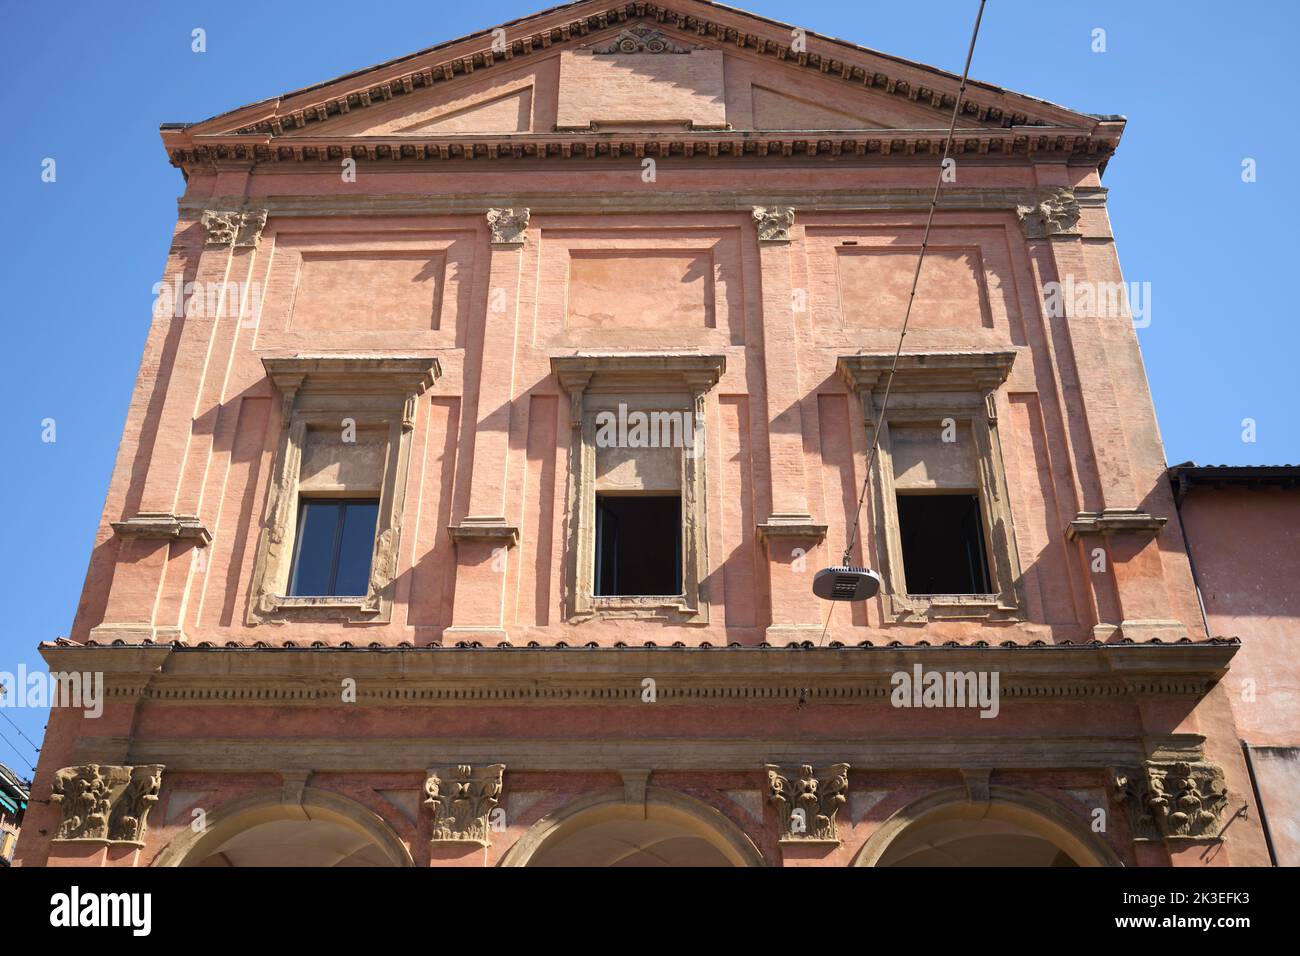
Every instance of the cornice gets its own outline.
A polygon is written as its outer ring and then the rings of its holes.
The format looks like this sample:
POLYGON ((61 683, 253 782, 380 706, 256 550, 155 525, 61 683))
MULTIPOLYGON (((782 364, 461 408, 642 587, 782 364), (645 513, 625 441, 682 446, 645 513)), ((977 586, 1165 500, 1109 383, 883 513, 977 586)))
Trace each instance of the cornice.
POLYGON ((726 370, 726 355, 679 352, 580 352, 566 355, 551 355, 550 360, 551 370, 563 388, 570 393, 586 391, 642 391, 659 392, 672 387, 679 387, 691 393, 707 391, 715 386, 726 370))
MULTIPOLYGON (((497 195, 486 193, 352 195, 348 194, 259 197, 258 203, 276 217, 320 217, 366 215, 454 215, 483 216, 487 207, 527 207, 532 215, 604 212, 703 212, 752 214, 752 207, 766 205, 803 206, 806 216, 830 212, 909 210, 927 207, 933 196, 933 189, 889 188, 838 190, 816 188, 800 193, 725 191, 678 192, 672 191, 591 193, 584 191, 521 192, 497 195)), ((940 194, 939 209, 946 211, 985 210, 1014 211, 1037 200, 1042 191, 1034 189, 952 187, 946 187, 940 194)), ((198 216, 214 204, 232 205, 244 201, 237 197, 213 197, 200 200, 179 200, 177 209, 182 216, 198 216)), ((1104 208, 1107 189, 1096 187, 1078 187, 1074 191, 1080 207, 1104 208)))
MULTIPOLYGON (((742 131, 682 130, 563 131, 507 134, 462 134, 454 136, 307 136, 282 139, 256 134, 195 134, 170 149, 171 164, 180 167, 235 161, 251 163, 339 163, 343 158, 415 164, 439 160, 513 160, 653 158, 716 159, 809 159, 844 158, 881 159, 942 156, 945 130, 742 131)), ((1105 130, 1091 131, 1070 127, 1016 127, 1006 129, 961 130, 954 140, 949 154, 959 156, 1032 158, 1039 155, 1057 162, 1080 156, 1099 165, 1115 152, 1117 138, 1108 138, 1105 130)))
MULTIPOLYGON (((893 387, 897 391, 921 390, 934 391, 970 390, 987 391, 998 387, 1007 379, 1017 353, 1014 349, 991 351, 946 351, 903 353, 898 355, 893 387)), ((838 357, 837 372, 851 391, 871 391, 884 381, 895 362, 895 353, 862 353, 838 357)))
POLYGON ((428 356, 345 355, 326 355, 314 356, 302 354, 284 357, 264 356, 262 362, 270 378, 281 391, 308 393, 319 391, 332 393, 359 391, 366 392, 380 391, 398 394, 421 393, 431 386, 441 374, 439 358, 428 356))
POLYGON ((645 676, 655 675, 659 701, 715 704, 888 703, 892 675, 919 665, 935 671, 999 671, 1002 699, 1022 702, 1161 697, 1202 697, 1225 672, 1238 644, 1234 641, 1167 644, 1153 643, 1020 646, 916 646, 793 648, 485 648, 458 651, 409 648, 357 649, 195 649, 155 647, 142 659, 134 647, 45 644, 40 649, 51 670, 109 672, 108 696, 120 693, 155 703, 189 704, 338 706, 340 680, 356 680, 357 702, 368 706, 574 704, 639 706, 645 676))

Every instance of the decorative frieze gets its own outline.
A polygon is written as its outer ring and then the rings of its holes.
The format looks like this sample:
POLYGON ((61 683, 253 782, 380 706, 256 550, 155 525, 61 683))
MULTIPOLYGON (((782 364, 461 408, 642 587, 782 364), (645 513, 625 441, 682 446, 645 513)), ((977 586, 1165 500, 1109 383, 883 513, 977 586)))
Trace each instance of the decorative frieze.
POLYGON ((1228 798, 1223 769, 1208 763, 1174 762, 1170 763, 1148 761, 1140 768, 1124 768, 1117 771, 1115 777, 1115 800, 1126 809, 1134 838, 1140 841, 1213 839, 1218 837, 1228 798))
POLYGON ((1079 235, 1080 205, 1073 191, 1063 187, 1053 187, 1043 191, 1038 201, 1017 205, 1017 213, 1028 239, 1042 239, 1058 235, 1079 235))
POLYGON ((801 765, 797 774, 784 775, 778 765, 766 765, 768 781, 767 798, 777 809, 780 828, 779 842, 824 843, 838 844, 837 812, 847 801, 849 763, 831 764, 827 776, 821 779, 816 776, 810 763, 801 765))
POLYGON ((486 218, 490 233, 490 243, 495 246, 515 246, 524 244, 527 237, 527 229, 530 217, 530 210, 526 207, 498 207, 489 209, 486 214, 486 218))
POLYGON ((144 841, 149 810, 158 801, 163 765, 117 766, 91 764, 57 770, 50 800, 61 808, 61 819, 55 841, 87 840, 141 845, 144 841))
POLYGON ((253 248, 257 247, 268 218, 268 210, 262 209, 243 211, 215 210, 204 210, 201 221, 207 233, 206 245, 211 247, 230 246, 237 248, 253 248))
POLYGON ((795 211, 791 206, 754 206, 752 212, 760 242, 770 243, 791 241, 790 231, 794 223, 795 211))
POLYGON ((601 55, 646 53, 651 54, 685 54, 691 52, 691 48, 676 43, 662 32, 644 24, 635 24, 620 32, 613 40, 592 48, 592 53, 601 55))
POLYGON ((475 771, 470 765, 461 765, 451 768, 429 770, 424 790, 425 794, 424 804, 432 814, 432 844, 475 843, 485 847, 490 845, 490 815, 497 806, 502 792, 504 764, 493 764, 475 771))

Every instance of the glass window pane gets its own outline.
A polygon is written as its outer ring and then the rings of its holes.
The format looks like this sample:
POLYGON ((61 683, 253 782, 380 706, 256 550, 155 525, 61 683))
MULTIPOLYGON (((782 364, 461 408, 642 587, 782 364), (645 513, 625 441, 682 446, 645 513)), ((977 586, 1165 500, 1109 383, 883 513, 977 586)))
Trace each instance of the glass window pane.
POLYGON ((300 509, 297 544, 289 594, 307 596, 328 595, 340 504, 328 501, 304 501, 300 509))
POLYGON ((339 548, 338 569, 333 593, 337 595, 363 595, 367 593, 377 523, 378 501, 354 501, 346 504, 339 548))

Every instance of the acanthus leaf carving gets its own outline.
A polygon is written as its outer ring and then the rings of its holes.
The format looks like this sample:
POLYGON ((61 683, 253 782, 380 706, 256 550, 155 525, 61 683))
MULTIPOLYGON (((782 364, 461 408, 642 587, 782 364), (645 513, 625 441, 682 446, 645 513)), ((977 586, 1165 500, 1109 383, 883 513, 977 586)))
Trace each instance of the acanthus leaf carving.
POLYGON ((490 234, 491 245, 503 245, 508 246, 521 245, 526 241, 530 210, 526 207, 497 207, 488 209, 486 216, 490 234))
POLYGON ((243 211, 231 210, 204 210, 201 222, 207 233, 206 246, 232 246, 236 248, 256 248, 260 242, 261 235, 268 219, 268 210, 260 209, 243 211))
POLYGON ((790 231, 794 224, 795 212, 794 207, 784 206, 753 206, 752 211, 760 242, 788 242, 792 240, 790 231))
POLYGON ((1181 762, 1167 763, 1148 761, 1140 768, 1125 768, 1117 771, 1115 778, 1115 800, 1127 810, 1130 826, 1136 840, 1149 841, 1169 839, 1214 839, 1218 837, 1228 797, 1223 770, 1214 764, 1181 762))
POLYGON ((56 770, 51 799, 61 810, 60 824, 54 839, 58 841, 92 840, 114 843, 142 844, 146 835, 148 814, 158 798, 164 765, 118 766, 92 764, 56 770))
POLYGON ((492 811, 497 807, 502 792, 504 764, 495 764, 475 770, 469 765, 429 770, 424 789, 424 805, 430 809, 433 818, 431 842, 435 844, 475 843, 485 847, 490 845, 492 811))
POLYGON ((767 798, 777 809, 780 827, 779 842, 807 842, 838 843, 837 812, 847 802, 849 765, 845 762, 831 765, 826 776, 820 780, 809 763, 801 765, 797 773, 785 774, 778 765, 766 765, 768 783, 767 798))
POLYGON ((1057 235, 1079 235, 1078 223, 1081 215, 1080 206, 1072 190, 1062 187, 1053 187, 1044 191, 1035 203, 1017 205, 1017 215, 1021 222, 1028 239, 1042 239, 1057 235))

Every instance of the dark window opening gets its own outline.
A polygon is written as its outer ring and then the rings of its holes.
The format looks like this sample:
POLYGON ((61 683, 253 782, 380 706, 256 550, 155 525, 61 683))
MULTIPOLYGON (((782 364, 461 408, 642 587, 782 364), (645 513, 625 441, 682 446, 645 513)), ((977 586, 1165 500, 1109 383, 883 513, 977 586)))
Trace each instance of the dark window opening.
POLYGON ((682 546, 681 501, 679 496, 640 496, 596 495, 596 514, 595 595, 677 595, 682 593, 682 546))
POLYGON ((294 596, 364 596, 368 591, 371 562, 374 548, 379 502, 374 499, 303 499, 300 503, 295 548, 290 576, 289 595, 294 596))
POLYGON ((907 495, 899 494, 897 501, 907 593, 912 594, 989 594, 991 587, 979 497, 971 494, 907 495))

